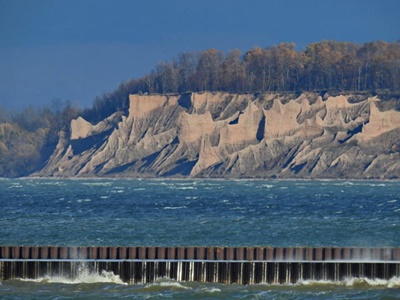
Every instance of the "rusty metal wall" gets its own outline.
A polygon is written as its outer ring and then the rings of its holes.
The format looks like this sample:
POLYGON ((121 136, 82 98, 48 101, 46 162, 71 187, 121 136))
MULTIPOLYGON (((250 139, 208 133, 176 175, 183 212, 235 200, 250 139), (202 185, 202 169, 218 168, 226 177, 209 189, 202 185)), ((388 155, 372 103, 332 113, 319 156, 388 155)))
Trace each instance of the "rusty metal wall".
POLYGON ((304 247, 206 247, 118 247, 115 246, 83 247, 48 246, 0 246, 0 259, 151 259, 204 260, 229 260, 262 261, 319 261, 342 260, 400 261, 400 248, 350 248, 322 247, 318 248, 304 247))
POLYGON ((185 281, 213 282, 246 284, 261 283, 295 283, 301 280, 324 280, 341 281, 348 277, 365 277, 373 279, 389 279, 395 276, 400 277, 400 248, 338 248, 330 247, 318 248, 296 247, 185 247, 80 247, 50 246, 0 246, 0 280, 6 280, 18 278, 38 278, 51 275, 64 276, 73 279, 83 268, 100 275, 102 271, 109 271, 120 276, 123 281, 130 283, 147 283, 163 277, 185 281))

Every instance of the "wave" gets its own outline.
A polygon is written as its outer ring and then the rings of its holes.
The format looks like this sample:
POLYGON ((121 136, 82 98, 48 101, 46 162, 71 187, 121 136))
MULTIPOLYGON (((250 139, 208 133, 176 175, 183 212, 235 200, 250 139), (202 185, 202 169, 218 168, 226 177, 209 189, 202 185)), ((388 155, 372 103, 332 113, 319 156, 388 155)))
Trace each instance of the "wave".
POLYGON ((349 181, 334 181, 336 182, 332 185, 337 186, 345 186, 349 187, 351 186, 358 185, 360 184, 355 182, 349 181))
POLYGON ((146 291, 156 292, 161 291, 166 289, 179 290, 190 290, 193 288, 185 286, 181 283, 180 282, 164 278, 153 283, 147 284, 143 288, 147 290, 146 291))
MULTIPOLYGON (((288 287, 299 288, 303 287, 308 289, 321 288, 325 289, 336 286, 353 288, 360 290, 375 288, 400 288, 400 277, 393 277, 387 280, 381 279, 371 279, 367 278, 351 277, 341 281, 321 280, 306 280, 295 283, 289 283, 281 284, 275 283, 271 284, 265 283, 247 285, 254 288, 261 287, 288 287)), ((57 283, 62 284, 84 284, 107 283, 122 285, 128 285, 128 283, 123 282, 120 277, 112 272, 108 272, 103 270, 101 274, 95 273, 91 273, 85 269, 75 278, 69 278, 61 276, 47 276, 35 279, 17 279, 24 282, 31 282, 45 284, 57 283)), ((158 292, 168 290, 193 290, 210 293, 217 293, 232 285, 218 284, 218 287, 211 283, 189 282, 182 282, 167 278, 158 278, 154 283, 140 284, 140 290, 148 292, 158 292)))
POLYGON ((351 277, 341 281, 317 280, 319 281, 309 280, 301 281, 296 285, 312 286, 331 285, 351 287, 362 288, 377 287, 396 288, 400 287, 400 277, 393 277, 389 280, 381 279, 371 279, 367 278, 351 277))
POLYGON ((238 206, 236 207, 229 209, 231 210, 244 210, 247 208, 238 206))
POLYGON ((91 202, 92 200, 88 198, 84 198, 86 199, 79 199, 75 201, 78 203, 87 202, 91 202))
POLYGON ((222 289, 213 287, 211 288, 205 288, 201 289, 202 292, 211 293, 219 293, 222 291, 220 290, 222 289))
POLYGON ((23 186, 17 183, 13 183, 12 185, 8 187, 9 189, 18 188, 22 188, 23 186))
POLYGON ((265 184, 261 186, 264 187, 268 189, 270 189, 274 187, 274 185, 270 184, 265 184))
POLYGON ((127 285, 128 284, 122 281, 119 275, 115 275, 112 271, 108 272, 103 270, 101 274, 95 273, 90 273, 87 269, 83 269, 83 270, 79 272, 78 276, 74 278, 70 278, 62 276, 48 276, 42 277, 35 279, 19 279, 22 281, 41 283, 47 284, 48 283, 76 284, 83 284, 104 283, 111 283, 123 285, 127 285))
POLYGON ((168 188, 175 190, 191 190, 198 189, 194 186, 171 186, 168 188))
POLYGON ((82 185, 89 186, 111 186, 112 184, 112 182, 83 182, 82 185))
POLYGON ((35 181, 36 185, 40 185, 57 186, 66 186, 66 183, 65 182, 50 180, 48 181, 35 181))
POLYGON ((180 206, 176 207, 165 207, 162 209, 171 210, 181 209, 185 209, 188 207, 186 206, 180 206))
POLYGON ((387 185, 382 183, 378 184, 376 184, 372 183, 374 184, 369 184, 369 186, 374 187, 384 187, 387 185))

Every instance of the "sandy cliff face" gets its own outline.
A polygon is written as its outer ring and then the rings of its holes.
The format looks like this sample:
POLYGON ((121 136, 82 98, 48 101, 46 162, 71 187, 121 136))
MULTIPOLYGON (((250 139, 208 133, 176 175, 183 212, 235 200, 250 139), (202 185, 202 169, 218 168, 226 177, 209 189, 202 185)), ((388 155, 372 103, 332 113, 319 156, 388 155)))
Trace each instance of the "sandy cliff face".
POLYGON ((400 112, 393 110, 380 111, 379 107, 380 99, 372 97, 350 102, 351 96, 321 97, 310 92, 299 96, 271 94, 251 95, 241 95, 222 93, 194 93, 176 96, 155 95, 147 96, 131 95, 129 113, 126 117, 115 114, 97 124, 93 125, 81 118, 72 121, 70 134, 61 133, 59 144, 44 169, 35 175, 44 176, 168 176, 223 177, 333 178, 400 178, 400 112))

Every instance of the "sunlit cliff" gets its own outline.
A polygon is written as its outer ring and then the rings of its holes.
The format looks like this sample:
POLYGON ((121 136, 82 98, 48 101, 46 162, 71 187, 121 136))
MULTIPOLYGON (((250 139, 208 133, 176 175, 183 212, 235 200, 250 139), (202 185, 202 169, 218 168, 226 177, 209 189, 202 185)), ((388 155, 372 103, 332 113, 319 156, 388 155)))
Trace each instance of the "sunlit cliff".
POLYGON ((400 112, 383 106, 377 97, 358 97, 353 95, 323 96, 313 93, 305 93, 300 95, 271 93, 261 94, 191 93, 182 95, 131 95, 129 111, 126 115, 117 112, 97 124, 92 124, 80 117, 72 120, 69 131, 61 132, 57 147, 45 166, 36 176, 86 177, 101 176, 158 177, 162 176, 276 178, 371 178, 388 179, 400 177, 400 112))

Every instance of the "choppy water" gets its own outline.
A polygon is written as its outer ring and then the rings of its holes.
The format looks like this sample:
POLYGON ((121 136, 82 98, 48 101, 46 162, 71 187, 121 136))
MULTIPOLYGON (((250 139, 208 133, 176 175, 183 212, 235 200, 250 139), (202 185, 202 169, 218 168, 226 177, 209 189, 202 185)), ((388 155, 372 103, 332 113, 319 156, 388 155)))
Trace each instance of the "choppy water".
MULTIPOLYGON (((315 246, 400 247, 400 182, 342 181, 184 180, 118 180, 102 179, 80 180, 61 180, 5 179, 0 181, 0 245, 113 245, 180 246, 315 246)), ((400 280, 394 279, 389 282, 373 282, 361 279, 351 279, 338 283, 301 283, 291 286, 256 285, 252 286, 208 284, 177 282, 164 279, 152 284, 127 286, 111 274, 96 275, 83 273, 78 281, 72 282, 64 278, 45 278, 35 281, 5 281, 0 288, 0 298, 64 299, 69 298, 161 298, 166 297, 182 299, 195 298, 232 298, 245 299, 262 298, 285 299, 345 299, 350 298, 365 299, 400 298, 400 280)))

